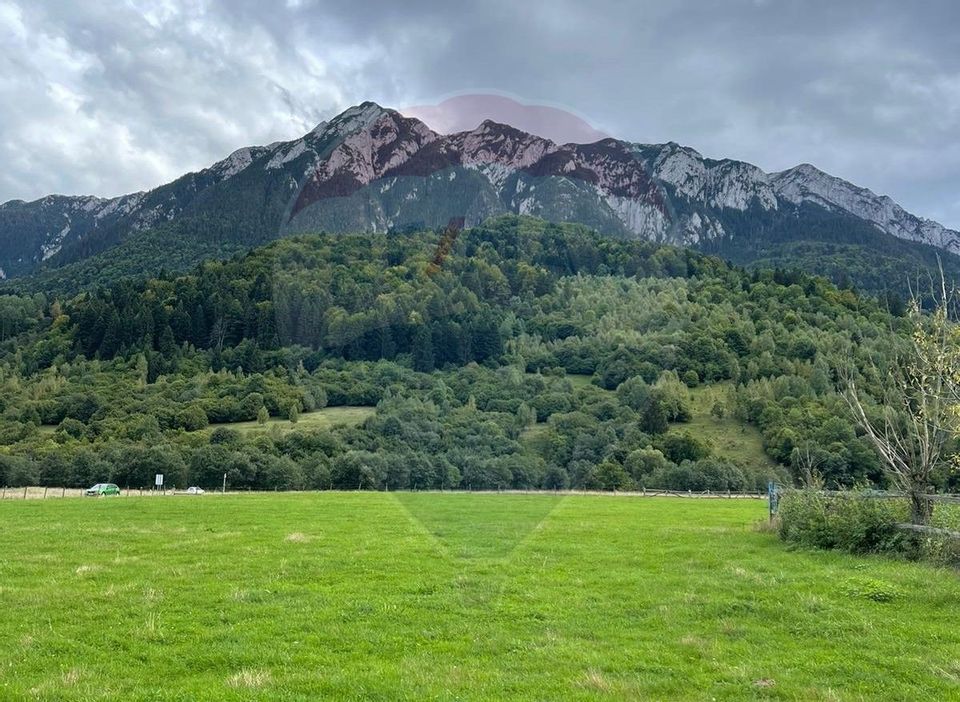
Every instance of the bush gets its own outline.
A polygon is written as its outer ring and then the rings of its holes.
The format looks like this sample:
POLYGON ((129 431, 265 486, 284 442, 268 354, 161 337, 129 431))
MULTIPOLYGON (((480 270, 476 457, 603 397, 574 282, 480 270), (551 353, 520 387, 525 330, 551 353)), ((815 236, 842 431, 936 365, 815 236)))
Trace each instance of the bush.
POLYGON ((619 463, 608 460, 593 467, 588 474, 586 484, 589 489, 606 491, 625 490, 632 489, 634 485, 630 476, 619 463))
POLYGON ((15 456, 8 456, 0 455, 0 480, 6 487, 17 487, 39 485, 39 468, 34 462, 26 458, 15 456))
POLYGON ((207 415, 203 408, 198 405, 191 405, 177 412, 175 422, 177 427, 184 429, 186 431, 197 431, 206 428, 209 424, 207 415))
POLYGON ((783 541, 801 546, 828 549, 839 549, 857 553, 903 552, 907 544, 907 538, 895 525, 907 519, 907 504, 899 500, 871 498, 854 492, 828 496, 820 492, 792 490, 781 495, 778 517, 778 532, 783 541))
POLYGON ((239 431, 225 426, 218 426, 210 433, 209 444, 218 444, 233 445, 239 443, 241 439, 241 435, 239 431))
POLYGON ((670 432, 662 437, 655 446, 664 454, 669 461, 679 464, 686 460, 695 462, 710 455, 710 447, 687 432, 670 432))

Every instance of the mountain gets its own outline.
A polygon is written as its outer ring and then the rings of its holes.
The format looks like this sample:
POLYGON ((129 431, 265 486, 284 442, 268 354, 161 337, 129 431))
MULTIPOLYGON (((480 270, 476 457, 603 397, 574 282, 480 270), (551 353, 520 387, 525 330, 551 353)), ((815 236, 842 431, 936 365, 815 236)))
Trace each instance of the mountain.
POLYGON ((605 139, 589 144, 561 144, 488 120, 470 131, 441 136, 420 121, 366 101, 293 141, 240 149, 215 165, 150 191, 112 198, 49 196, 30 203, 14 201, 0 205, 0 278, 14 278, 46 271, 45 276, 87 280, 108 266, 119 274, 189 266, 202 258, 229 254, 278 237, 301 232, 391 231, 441 227, 460 219, 468 226, 500 214, 524 214, 555 221, 582 223, 608 235, 697 247, 744 264, 759 260, 778 266, 798 265, 820 274, 818 260, 841 255, 841 265, 865 265, 866 288, 891 284, 887 272, 934 265, 939 251, 960 272, 960 233, 908 213, 891 200, 805 165, 771 174, 745 162, 707 159, 693 149, 673 143, 652 145, 605 139))

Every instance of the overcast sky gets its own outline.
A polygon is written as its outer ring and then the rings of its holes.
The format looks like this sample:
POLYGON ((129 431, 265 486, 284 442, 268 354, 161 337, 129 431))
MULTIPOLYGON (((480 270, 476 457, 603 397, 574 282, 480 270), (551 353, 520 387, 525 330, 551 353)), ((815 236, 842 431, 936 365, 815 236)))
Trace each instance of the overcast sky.
POLYGON ((435 104, 455 94, 493 92, 573 112, 601 132, 640 142, 678 141, 712 157, 740 158, 774 171, 805 162, 892 197, 914 213, 960 227, 960 3, 851 0, 633 0, 602 2, 487 0, 480 2, 257 0, 97 0, 0 0, 0 200, 36 198, 48 193, 114 195, 148 188, 208 165, 241 146, 294 138, 348 106, 368 99, 393 107, 435 104))

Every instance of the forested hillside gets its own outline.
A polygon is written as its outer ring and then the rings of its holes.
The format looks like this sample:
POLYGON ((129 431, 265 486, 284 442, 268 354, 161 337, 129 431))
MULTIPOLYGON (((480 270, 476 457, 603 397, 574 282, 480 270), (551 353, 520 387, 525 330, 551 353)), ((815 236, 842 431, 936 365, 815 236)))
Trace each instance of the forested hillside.
POLYGON ((227 262, 208 262, 191 272, 91 289, 71 299, 0 296, 0 483, 78 486, 104 479, 133 487, 149 484, 155 471, 172 476, 175 484, 228 485, 240 488, 597 488, 758 489, 773 475, 789 480, 799 456, 813 457, 830 485, 884 481, 876 455, 856 432, 834 387, 837 363, 870 359, 882 367, 899 345, 904 322, 872 300, 795 271, 745 272, 699 253, 645 242, 611 240, 581 227, 510 216, 461 232, 452 243, 440 233, 296 237, 278 241, 227 262), (712 413, 758 429, 768 461, 734 460, 684 424, 691 419, 691 393, 706 383, 718 389, 712 413), (358 425, 320 426, 304 419, 332 406, 370 406, 372 414, 358 425), (266 421, 268 417, 289 420, 257 433, 230 424, 266 421))

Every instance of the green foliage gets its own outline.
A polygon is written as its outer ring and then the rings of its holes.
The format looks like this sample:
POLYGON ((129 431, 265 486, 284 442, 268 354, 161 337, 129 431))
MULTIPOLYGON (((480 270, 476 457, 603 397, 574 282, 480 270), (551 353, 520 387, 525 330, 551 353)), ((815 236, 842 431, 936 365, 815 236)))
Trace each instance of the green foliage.
POLYGON ((789 543, 808 548, 840 549, 858 553, 903 552, 906 540, 895 524, 907 521, 907 506, 901 501, 871 498, 855 493, 828 494, 805 490, 786 491, 781 497, 778 516, 778 528, 781 538, 789 543))
POLYGON ((851 596, 870 600, 874 602, 883 603, 891 602, 900 594, 897 589, 891 586, 890 584, 877 579, 869 579, 859 578, 850 582, 845 591, 851 596))
MULTIPOLYGON (((720 490, 757 489, 792 465, 799 444, 816 456, 827 486, 885 481, 874 451, 858 436, 833 388, 832 358, 840 352, 861 364, 892 359, 904 326, 878 304, 799 273, 750 274, 698 253, 642 242, 605 239, 583 228, 509 216, 460 233, 440 268, 431 265, 440 236, 435 232, 361 236, 304 236, 284 239, 227 262, 207 262, 188 274, 112 282, 65 300, 0 296, 0 453, 24 462, 15 474, 37 477, 43 485, 80 484, 89 477, 141 480, 123 456, 164 445, 193 484, 220 485, 224 471, 239 485, 264 488, 307 485, 361 488, 653 487, 720 490)), ((879 379, 866 377, 864 387, 877 387, 879 379)))
POLYGON ((710 455, 710 448, 688 432, 671 432, 666 434, 658 440, 657 447, 667 458, 675 463, 680 463, 684 461, 697 461, 710 455))

